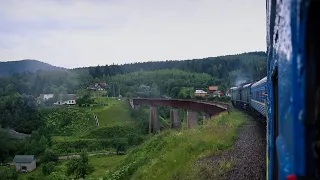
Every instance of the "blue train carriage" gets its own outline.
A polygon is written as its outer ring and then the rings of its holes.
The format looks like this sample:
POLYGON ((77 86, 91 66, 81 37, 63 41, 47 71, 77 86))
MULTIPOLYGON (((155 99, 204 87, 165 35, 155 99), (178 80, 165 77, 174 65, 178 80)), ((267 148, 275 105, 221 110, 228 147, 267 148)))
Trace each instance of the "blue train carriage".
POLYGON ((264 78, 253 84, 252 83, 251 90, 251 100, 250 98, 251 103, 251 107, 252 107, 254 112, 259 115, 263 117, 266 117, 266 109, 267 91, 267 77, 264 77, 264 78))
POLYGON ((320 165, 320 153, 319 149, 320 137, 320 126, 319 122, 320 111, 319 107, 320 99, 320 50, 320 28, 320 9, 319 0, 287 0, 283 1, 267 0, 267 60, 268 112, 267 117, 268 121, 267 130, 267 179, 319 179, 320 165))

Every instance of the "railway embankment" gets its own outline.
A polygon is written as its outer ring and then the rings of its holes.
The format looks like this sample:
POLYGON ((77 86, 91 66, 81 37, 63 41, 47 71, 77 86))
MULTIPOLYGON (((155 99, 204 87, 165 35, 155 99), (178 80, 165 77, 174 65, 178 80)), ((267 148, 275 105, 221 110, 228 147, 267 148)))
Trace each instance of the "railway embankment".
POLYGON ((229 150, 224 152, 217 156, 207 156, 200 159, 197 164, 205 169, 211 169, 227 162, 232 163, 232 168, 229 168, 229 170, 222 173, 216 178, 219 179, 254 180, 261 180, 266 179, 266 125, 259 120, 254 119, 250 116, 246 115, 247 117, 247 122, 240 127, 237 134, 237 138, 233 147, 229 150))

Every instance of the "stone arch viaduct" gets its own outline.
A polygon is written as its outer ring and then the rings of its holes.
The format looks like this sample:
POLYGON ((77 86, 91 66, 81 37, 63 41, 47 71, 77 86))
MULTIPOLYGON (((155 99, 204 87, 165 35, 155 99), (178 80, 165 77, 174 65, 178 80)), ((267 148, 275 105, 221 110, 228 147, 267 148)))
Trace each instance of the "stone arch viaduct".
POLYGON ((164 106, 171 107, 170 114, 170 120, 171 128, 176 129, 181 129, 181 120, 179 116, 179 109, 184 108, 182 109, 187 109, 187 128, 195 128, 198 124, 199 116, 199 112, 204 112, 204 119, 208 119, 228 109, 228 105, 223 103, 210 102, 202 101, 189 100, 171 99, 162 99, 140 98, 135 98, 130 100, 130 105, 131 103, 132 108, 139 108, 140 105, 150 105, 149 128, 149 133, 155 133, 160 132, 160 123, 159 119, 158 106, 164 106))

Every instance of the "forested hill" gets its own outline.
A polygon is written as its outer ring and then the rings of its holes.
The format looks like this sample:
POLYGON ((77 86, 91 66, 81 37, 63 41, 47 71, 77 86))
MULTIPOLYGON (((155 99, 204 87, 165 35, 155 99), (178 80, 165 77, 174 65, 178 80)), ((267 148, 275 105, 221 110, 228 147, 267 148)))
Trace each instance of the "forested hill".
MULTIPOLYGON (((11 76, 0 77, 0 95, 10 95, 15 92, 22 94, 37 96, 42 93, 76 93, 77 90, 85 88, 97 82, 106 82, 112 86, 112 93, 116 89, 121 89, 121 93, 133 93, 141 87, 147 86, 152 87, 158 86, 161 94, 169 95, 175 98, 183 87, 206 88, 210 85, 217 85, 223 92, 228 88, 232 86, 237 85, 246 81, 256 81, 266 76, 266 56, 264 52, 252 52, 242 54, 191 60, 137 63, 120 65, 103 66, 79 68, 73 70, 59 71, 38 71, 34 73, 27 73, 15 74, 11 76), (205 74, 208 76, 196 76, 197 73, 201 74, 205 74), (188 82, 185 78, 189 78, 192 82, 188 82), (172 87, 176 87, 173 91, 172 87), (159 80, 160 77, 164 79, 159 80)), ((16 65, 17 68, 15 72, 24 68, 30 71, 36 69, 38 64, 44 65, 43 68, 52 69, 57 68, 37 61, 33 61, 34 68, 23 64, 16 65)), ((6 63, 0 65, 0 76, 9 72, 11 67, 6 63), (6 68, 2 65, 7 65, 7 70, 6 68)), ((114 95, 114 93, 108 95, 114 95)))
POLYGON ((64 68, 57 67, 46 63, 35 60, 26 60, 28 59, 24 60, 16 61, 0 62, 0 76, 9 76, 17 73, 32 72, 32 73, 37 71, 39 70, 50 71, 63 70, 64 68))
POLYGON ((225 80, 227 85, 235 85, 247 81, 255 81, 260 79, 266 76, 266 52, 250 52, 234 55, 229 55, 217 57, 210 57, 201 59, 197 59, 176 61, 168 61, 146 62, 135 63, 120 65, 112 65, 100 66, 84 68, 78 68, 78 70, 89 70, 90 75, 94 77, 111 76, 119 74, 134 72, 140 70, 149 71, 165 69, 177 69, 192 72, 206 73, 218 79, 225 80))

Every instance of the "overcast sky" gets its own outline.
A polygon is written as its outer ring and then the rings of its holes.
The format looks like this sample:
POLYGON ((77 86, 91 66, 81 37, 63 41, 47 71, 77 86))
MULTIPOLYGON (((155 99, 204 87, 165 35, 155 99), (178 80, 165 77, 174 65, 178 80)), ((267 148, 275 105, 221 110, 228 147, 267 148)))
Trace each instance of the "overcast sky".
POLYGON ((132 62, 144 61, 177 60, 208 57, 252 51, 266 51, 265 1, 259 0, 0 0, 0 61, 28 59, 35 59, 55 65, 69 68, 86 66, 101 65, 116 63, 120 64, 132 62))

